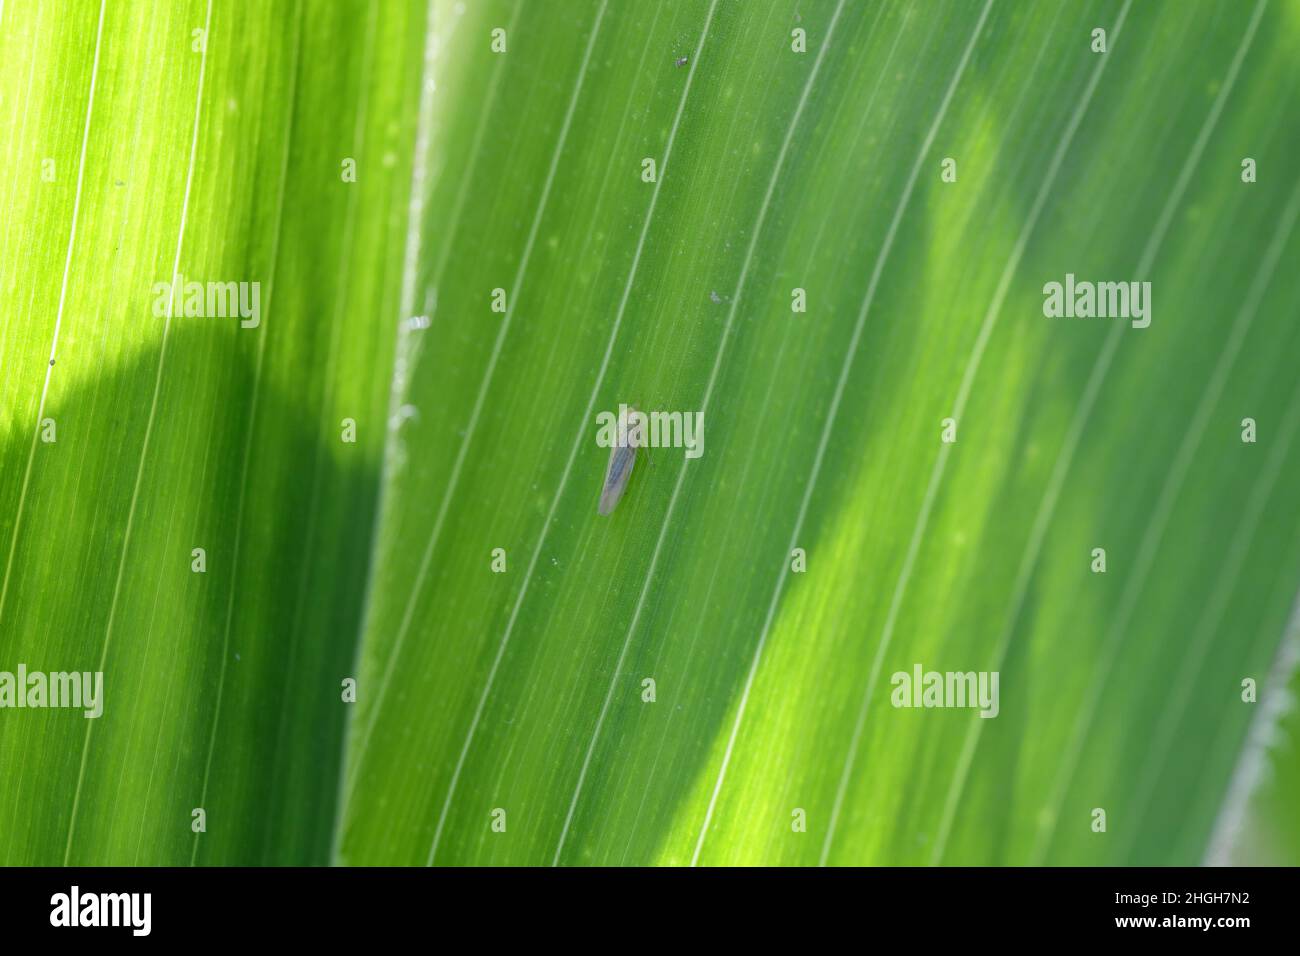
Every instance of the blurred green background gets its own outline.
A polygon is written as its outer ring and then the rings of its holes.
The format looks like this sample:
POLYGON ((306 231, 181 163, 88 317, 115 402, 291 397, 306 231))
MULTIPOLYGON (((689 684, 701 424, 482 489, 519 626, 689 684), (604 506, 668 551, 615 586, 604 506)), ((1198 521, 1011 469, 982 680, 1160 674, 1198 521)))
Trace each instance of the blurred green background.
POLYGON ((104 671, 105 713, 0 708, 0 864, 1163 864, 1300 862, 1299 688, 1300 466, 1300 237, 1300 5, 1292 0, 896 0, 273 0, 4 0, 0 8, 0 670, 104 671), (595 413, 619 405, 706 413, 703 458, 664 448, 642 455, 615 514, 595 514, 608 452, 596 445, 595 413), (1000 673, 1000 713, 891 707, 891 674, 914 667, 1000 673), (1044 316, 1043 284, 1079 280, 1152 282, 1152 325, 1044 316), (155 316, 153 286, 177 272, 192 280, 260 283, 261 325, 229 317, 155 316))

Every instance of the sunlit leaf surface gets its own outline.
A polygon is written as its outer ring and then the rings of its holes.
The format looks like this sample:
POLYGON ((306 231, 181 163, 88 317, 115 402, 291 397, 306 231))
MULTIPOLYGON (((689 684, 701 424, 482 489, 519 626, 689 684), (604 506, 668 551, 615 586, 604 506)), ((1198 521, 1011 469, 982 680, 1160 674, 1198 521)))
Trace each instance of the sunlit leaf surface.
POLYGON ((0 708, 0 863, 678 864, 1072 864, 1298 862, 1295 603, 1300 577, 1300 281, 1299 277, 1300 7, 1286 0, 941 0, 573 0, 318 0, 142 2, 6 0, 0 13, 0 428, 0 670, 104 672, 104 712, 0 708), (620 406, 704 415, 701 446, 644 448, 614 513, 596 514, 610 452, 597 444, 597 415, 620 406), (196 282, 259 283, 257 320, 157 310, 156 284, 177 273, 196 282), (906 707, 900 684, 917 672, 997 674, 997 694, 981 707, 906 707), (1149 291, 1120 318, 1050 316, 1050 283, 1135 283, 1149 291))

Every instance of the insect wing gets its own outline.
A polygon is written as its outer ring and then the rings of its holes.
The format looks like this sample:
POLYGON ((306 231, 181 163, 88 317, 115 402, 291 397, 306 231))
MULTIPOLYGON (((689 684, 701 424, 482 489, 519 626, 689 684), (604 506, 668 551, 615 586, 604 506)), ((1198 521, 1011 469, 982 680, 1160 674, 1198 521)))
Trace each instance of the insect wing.
POLYGON ((612 448, 598 509, 599 515, 608 515, 614 510, 625 490, 635 462, 636 447, 628 445, 617 445, 612 448))

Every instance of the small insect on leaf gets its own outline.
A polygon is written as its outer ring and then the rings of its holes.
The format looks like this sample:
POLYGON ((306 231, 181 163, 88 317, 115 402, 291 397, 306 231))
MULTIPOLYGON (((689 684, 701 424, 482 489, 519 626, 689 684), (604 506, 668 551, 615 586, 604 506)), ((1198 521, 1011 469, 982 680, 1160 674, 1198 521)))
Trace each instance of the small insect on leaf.
POLYGON ((611 451, 598 508, 598 515, 610 515, 623 495, 634 466, 638 444, 638 436, 634 430, 629 428, 629 417, 638 410, 631 405, 626 416, 620 416, 617 426, 617 436, 611 451))
POLYGON ((689 60, 689 56, 682 56, 675 61, 675 66, 681 67, 687 64, 689 60))

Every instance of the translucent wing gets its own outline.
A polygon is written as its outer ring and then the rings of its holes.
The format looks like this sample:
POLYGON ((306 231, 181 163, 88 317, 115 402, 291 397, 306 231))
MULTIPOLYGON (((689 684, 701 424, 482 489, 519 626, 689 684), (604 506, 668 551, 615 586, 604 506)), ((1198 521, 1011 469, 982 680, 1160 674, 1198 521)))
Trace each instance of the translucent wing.
POLYGON ((635 462, 636 447, 628 445, 617 445, 612 448, 598 509, 599 515, 608 515, 614 510, 624 492, 635 462))

